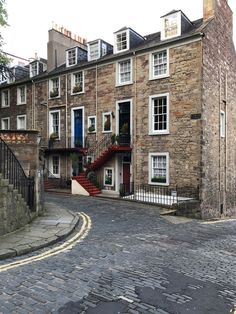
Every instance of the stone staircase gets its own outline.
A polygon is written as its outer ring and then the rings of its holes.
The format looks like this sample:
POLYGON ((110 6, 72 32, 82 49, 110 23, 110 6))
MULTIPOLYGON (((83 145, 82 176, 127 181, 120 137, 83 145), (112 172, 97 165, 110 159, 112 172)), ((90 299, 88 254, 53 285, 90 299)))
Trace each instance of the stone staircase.
POLYGON ((74 179, 88 192, 90 196, 94 196, 101 193, 101 190, 97 188, 94 184, 90 182, 86 176, 86 173, 82 173, 78 176, 72 178, 74 179))

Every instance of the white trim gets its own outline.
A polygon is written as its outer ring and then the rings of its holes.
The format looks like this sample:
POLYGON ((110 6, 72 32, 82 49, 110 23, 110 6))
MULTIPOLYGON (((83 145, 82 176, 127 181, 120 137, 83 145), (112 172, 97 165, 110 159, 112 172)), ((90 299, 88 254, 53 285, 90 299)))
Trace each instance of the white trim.
POLYGON ((58 128, 58 139, 60 139, 61 129, 60 125, 61 123, 61 114, 60 110, 50 110, 49 113, 49 136, 50 138, 50 134, 55 133, 53 132, 52 119, 52 114, 57 112, 59 113, 58 120, 59 121, 58 128))
POLYGON ((104 186, 106 186, 114 187, 114 167, 104 167, 104 173, 103 177, 104 181, 103 180, 104 186), (107 170, 111 170, 112 172, 112 183, 110 184, 105 184, 106 169, 107 170))
POLYGON ((61 177, 60 173, 61 169, 61 159, 59 154, 52 154, 54 155, 50 155, 49 160, 49 169, 50 171, 53 175, 53 177, 59 178, 61 177), (58 170, 58 174, 55 174, 53 171, 53 157, 56 156, 59 158, 58 170))
POLYGON ((77 62, 78 58, 78 48, 76 47, 69 49, 66 51, 66 67, 70 67, 76 65, 77 65, 78 61, 77 62), (73 51, 71 50, 75 50, 75 63, 70 65, 69 66, 69 61, 68 54, 69 56, 69 51, 73 51))
POLYGON ((1 107, 4 108, 10 107, 10 90, 8 89, 4 89, 3 91, 2 89, 1 96, 1 107), (5 105, 5 100, 4 102, 4 106, 3 103, 4 96, 3 96, 6 91, 8 94, 8 103, 9 104, 5 105))
POLYGON ((33 77, 37 76, 39 73, 39 62, 40 61, 36 60, 30 63, 30 78, 33 77), (36 74, 34 75, 32 75, 32 64, 36 64, 37 68, 36 70, 36 74))
POLYGON ((84 72, 85 71, 81 70, 79 71, 78 71, 71 73, 71 95, 76 95, 85 93, 84 92, 84 72), (75 86, 75 75, 79 73, 82 73, 82 90, 81 92, 77 92, 73 93, 73 89, 75 86))
POLYGON ((9 130, 10 128, 10 117, 4 117, 6 118, 2 118, 1 121, 1 130, 9 130), (7 128, 3 128, 3 121, 6 120, 8 121, 8 128, 6 129, 7 128))
POLYGON ((27 124, 26 115, 17 115, 17 130, 26 130, 27 128, 27 124), (25 127, 24 128, 20 128, 19 125, 20 122, 19 121, 20 118, 24 118, 25 127))
POLYGON ((84 110, 84 106, 79 106, 81 107, 75 107, 71 108, 71 146, 72 148, 76 147, 74 145, 74 111, 81 109, 82 109, 82 119, 83 123, 82 134, 82 145, 84 148, 84 132, 85 126, 84 121, 85 123, 84 110))
POLYGON ((100 40, 96 40, 87 44, 88 50, 88 61, 98 60, 101 56, 101 40, 99 39, 100 40), (91 58, 91 51, 90 46, 95 44, 96 44, 97 44, 98 48, 98 57, 96 58, 91 58))
POLYGON ((126 102, 130 102, 130 139, 132 144, 133 125, 133 100, 132 98, 128 98, 130 99, 120 100, 116 101, 116 133, 118 136, 119 132, 119 104, 122 103, 126 102))
POLYGON ((130 30, 128 29, 124 30, 118 32, 113 35, 115 35, 114 46, 114 54, 116 54, 127 51, 130 49, 130 30), (127 48, 122 50, 117 50, 117 35, 123 34, 121 33, 126 33, 127 48))
POLYGON ((177 12, 176 12, 168 15, 161 18, 162 22, 161 20, 161 40, 171 39, 172 38, 177 37, 181 35, 181 11, 177 12), (165 34, 165 19, 172 16, 173 15, 177 14, 175 15, 177 15, 177 34, 170 36, 166 37, 165 34))
POLYGON ((169 184, 169 154, 168 152, 156 153, 152 152, 154 153, 149 153, 148 160, 148 171, 149 169, 148 176, 148 183, 151 185, 157 185, 168 186, 169 184), (152 157, 155 156, 166 156, 166 183, 154 182, 151 181, 152 169, 152 157))
POLYGON ((170 62, 169 57, 169 48, 164 48, 166 49, 161 49, 153 51, 150 53, 149 54, 149 80, 154 80, 159 79, 166 78, 170 76, 169 71, 169 66, 170 62), (167 70, 166 74, 160 75, 154 75, 154 71, 153 56, 158 53, 162 52, 165 51, 166 51, 167 57, 167 70))
POLYGON ((26 104, 27 100, 27 92, 26 85, 22 85, 22 86, 17 87, 17 105, 21 105, 26 104), (21 102, 20 99, 21 101, 20 89, 23 88, 24 88, 25 92, 25 101, 21 102))
POLYGON ((133 83, 133 62, 132 58, 125 58, 127 59, 123 59, 116 62, 116 86, 121 86, 131 84, 133 83), (121 81, 120 83, 120 63, 124 62, 126 61, 130 61, 130 80, 122 83, 121 81))
POLYGON ((226 133, 226 120, 225 111, 221 110, 220 113, 220 134, 221 138, 224 138, 226 133))
POLYGON ((169 134, 169 106, 170 108, 169 101, 169 93, 164 93, 162 94, 158 94, 149 96, 149 135, 156 135, 169 134), (166 97, 167 107, 167 119, 166 124, 167 122, 167 126, 166 130, 154 130, 153 127, 153 99, 158 98, 163 98, 161 97, 166 97))
POLYGON ((60 76, 56 76, 58 77, 54 77, 50 79, 49 80, 49 99, 53 99, 60 98, 60 76), (52 81, 56 79, 58 79, 58 96, 54 97, 51 97, 50 94, 53 89, 53 85, 52 81))
POLYGON ((102 115, 102 133, 111 133, 112 131, 112 112, 103 112, 102 115), (105 115, 110 115, 110 130, 108 131, 104 130, 104 123, 105 123, 104 119, 105 115))
POLYGON ((88 133, 96 133, 97 129, 97 119, 96 115, 92 115, 94 116, 88 116, 87 121, 87 125, 88 133), (89 131, 89 127, 91 126, 90 121, 91 118, 94 118, 95 120, 95 130, 93 131, 89 131))

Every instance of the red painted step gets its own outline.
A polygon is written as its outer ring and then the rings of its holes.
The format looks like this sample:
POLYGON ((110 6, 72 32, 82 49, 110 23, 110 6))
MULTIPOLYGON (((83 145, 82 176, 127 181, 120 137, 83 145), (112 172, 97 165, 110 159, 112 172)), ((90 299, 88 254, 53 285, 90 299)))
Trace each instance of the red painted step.
POLYGON ((78 176, 74 177, 74 179, 76 179, 80 184, 89 194, 89 195, 94 196, 101 193, 101 190, 99 189, 93 184, 88 180, 85 173, 83 173, 78 176))

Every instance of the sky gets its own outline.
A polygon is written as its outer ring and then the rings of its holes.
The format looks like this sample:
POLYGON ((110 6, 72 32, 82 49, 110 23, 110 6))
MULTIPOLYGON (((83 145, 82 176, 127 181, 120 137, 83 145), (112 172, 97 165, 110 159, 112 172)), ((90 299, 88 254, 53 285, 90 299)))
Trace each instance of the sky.
MULTIPOLYGON (((160 31, 160 17, 165 14, 174 9, 181 9, 190 20, 195 20, 202 17, 202 12, 203 0, 167 0, 163 1, 157 0, 148 0, 144 1, 130 0, 92 0, 88 1, 80 0, 68 0, 64 1, 58 0, 6 0, 6 6, 8 13, 8 27, 0 29, 4 39, 5 45, 2 47, 4 51, 18 56, 27 59, 34 57, 36 52, 39 57, 46 58, 47 52, 48 30, 52 28, 52 23, 62 26, 73 33, 87 39, 89 41, 100 38, 112 44, 114 40, 114 32, 125 26, 130 27, 143 36, 160 31)), ((236 44, 236 0, 228 0, 230 6, 234 14, 234 41, 236 44)))

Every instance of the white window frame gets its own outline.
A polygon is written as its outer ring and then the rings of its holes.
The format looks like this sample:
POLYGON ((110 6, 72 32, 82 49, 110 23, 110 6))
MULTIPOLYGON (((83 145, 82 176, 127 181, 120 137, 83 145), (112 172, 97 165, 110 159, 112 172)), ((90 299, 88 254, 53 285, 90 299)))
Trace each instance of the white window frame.
POLYGON ((50 79, 49 80, 49 99, 53 99, 61 97, 60 96, 60 77, 55 77, 50 79), (58 79, 58 96, 52 97, 51 95, 51 91, 52 93, 54 89, 53 85, 53 81, 55 80, 58 79))
POLYGON ((49 159, 49 167, 50 171, 53 176, 52 177, 60 178, 60 171, 61 167, 60 163, 61 163, 60 155, 54 154, 55 155, 51 155, 49 159), (58 173, 54 173, 53 168, 53 157, 58 157, 59 162, 58 165, 58 173))
POLYGON ((26 115, 17 115, 17 130, 26 130, 27 126, 26 115), (20 119, 21 119, 24 118, 24 127, 22 127, 24 128, 20 127, 20 119))
POLYGON ((26 103, 27 96, 26 93, 26 85, 21 86, 17 87, 17 105, 27 104, 26 103), (24 88, 24 93, 25 97, 24 101, 21 101, 21 89, 24 88))
POLYGON ((111 133, 112 131, 112 112, 106 112, 102 113, 102 133, 111 133), (105 116, 108 116, 106 115, 110 115, 110 130, 104 130, 105 120, 105 116))
POLYGON ((60 128, 61 120, 61 114, 60 110, 50 110, 49 113, 49 138, 51 134, 54 133, 55 133, 53 129, 53 115, 54 113, 58 113, 58 138, 56 139, 60 139, 61 127, 60 128))
POLYGON ((112 167, 105 167, 104 170, 104 186, 106 186, 113 187, 114 185, 114 168, 112 167), (112 180, 111 184, 106 184, 106 170, 110 170, 112 173, 112 180))
POLYGON ((165 93, 161 94, 153 95, 149 96, 149 135, 158 135, 169 134, 169 93, 165 93), (153 100, 157 98, 163 98, 166 97, 167 110, 166 114, 167 116, 166 125, 166 129, 164 130, 154 130, 154 119, 153 114, 154 116, 153 108, 154 110, 154 104, 153 100))
POLYGON ((127 30, 123 30, 119 32, 115 33, 115 40, 114 51, 115 55, 116 53, 120 53, 126 51, 130 49, 129 45, 130 41, 130 33, 128 29, 127 30), (126 33, 126 41, 127 47, 124 49, 118 50, 117 47, 118 42, 117 41, 117 36, 123 34, 121 33, 126 33))
POLYGON ((69 67, 73 66, 77 64, 78 54, 78 50, 75 46, 75 48, 72 48, 66 51, 66 66, 69 67), (70 64, 70 60, 69 55, 71 52, 75 52, 74 61, 74 63, 72 64, 70 64))
POLYGON ((226 120, 225 111, 222 111, 221 109, 220 114, 220 134, 221 138, 224 138, 226 134, 226 120))
POLYGON ((180 12, 176 12, 170 15, 162 17, 161 36, 161 40, 164 40, 180 36, 181 34, 181 12, 179 11, 180 12), (172 18, 170 17, 174 15, 177 15, 176 19, 177 21, 177 34, 175 34, 171 36, 166 36, 165 33, 165 19, 170 18, 172 18))
POLYGON ((88 61, 97 60, 101 57, 100 53, 101 45, 101 40, 97 40, 99 41, 95 41, 88 44, 88 61), (96 44, 97 46, 97 50, 98 52, 96 57, 95 58, 92 54, 91 56, 91 46, 95 45, 96 44))
POLYGON ((151 80, 160 79, 164 78, 169 77, 169 49, 161 49, 163 50, 158 50, 151 53, 150 52, 149 59, 149 79, 151 80), (163 52, 166 51, 167 61, 167 70, 165 74, 155 75, 154 72, 154 55, 158 54, 159 53, 163 52))
POLYGON ((149 182, 147 182, 151 185, 155 185, 168 186, 169 184, 169 154, 168 152, 164 152, 162 153, 149 153, 149 172, 148 176, 149 178, 149 182), (166 181, 165 183, 159 182, 152 182, 152 177, 153 169, 152 164, 153 166, 153 161, 152 157, 161 157, 164 156, 166 157, 166 181))
POLYGON ((37 61, 33 62, 30 64, 30 77, 33 77, 38 75, 39 73, 39 62, 37 61), (33 66, 36 65, 36 75, 33 71, 33 66))
POLYGON ((6 90, 2 90, 1 97, 1 107, 4 108, 10 107, 10 90, 8 89, 4 89, 6 90), (5 99, 4 95, 7 91, 8 95, 8 102, 9 103, 5 104, 5 99))
POLYGON ((10 130, 10 117, 4 117, 6 118, 2 118, 1 121, 1 130, 10 130), (3 127, 3 124, 6 120, 8 124, 8 128, 3 127))
POLYGON ((93 116, 88 116, 88 132, 91 133, 96 133, 97 129, 97 120, 95 115, 93 116), (95 119, 95 122, 94 127, 95 127, 94 131, 89 131, 89 127, 90 128, 92 124, 91 123, 91 119, 95 119))
POLYGON ((78 71, 71 74, 71 95, 81 94, 84 93, 84 71, 78 71), (76 86, 75 79, 76 74, 80 74, 78 73, 82 73, 82 90, 77 92, 75 90, 75 92, 73 91, 76 86))
POLYGON ((133 73, 132 68, 133 70, 132 62, 132 58, 127 58, 129 59, 124 59, 117 62, 116 65, 116 86, 121 86, 131 84, 133 83, 133 78, 132 71, 133 73), (130 61, 130 79, 129 81, 121 82, 121 78, 120 67, 121 63, 126 62, 126 61, 130 61))

